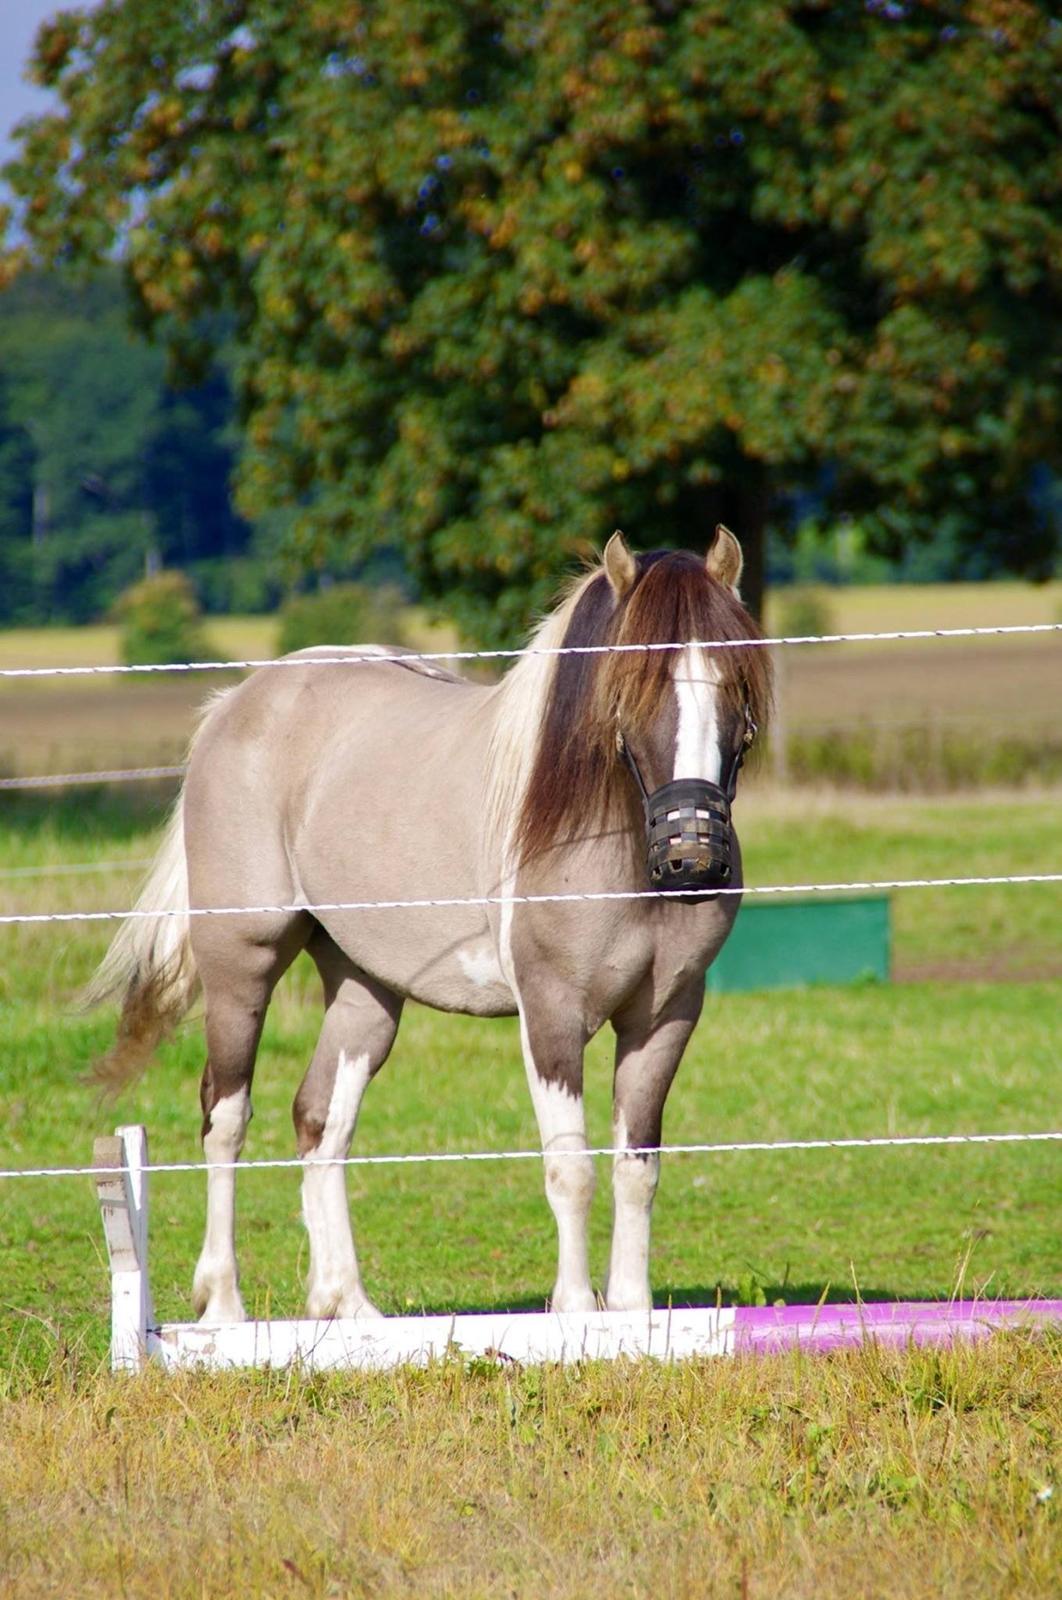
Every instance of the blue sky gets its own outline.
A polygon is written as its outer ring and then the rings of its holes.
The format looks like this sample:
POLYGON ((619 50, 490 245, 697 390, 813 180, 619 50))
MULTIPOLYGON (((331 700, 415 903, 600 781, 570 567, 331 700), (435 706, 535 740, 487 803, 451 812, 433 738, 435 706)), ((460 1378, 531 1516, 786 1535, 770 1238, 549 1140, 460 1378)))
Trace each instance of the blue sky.
POLYGON ((22 75, 37 27, 45 18, 64 8, 60 0, 2 0, 0 7, 0 165, 14 154, 9 133, 13 125, 23 117, 47 107, 50 97, 24 81, 22 75))

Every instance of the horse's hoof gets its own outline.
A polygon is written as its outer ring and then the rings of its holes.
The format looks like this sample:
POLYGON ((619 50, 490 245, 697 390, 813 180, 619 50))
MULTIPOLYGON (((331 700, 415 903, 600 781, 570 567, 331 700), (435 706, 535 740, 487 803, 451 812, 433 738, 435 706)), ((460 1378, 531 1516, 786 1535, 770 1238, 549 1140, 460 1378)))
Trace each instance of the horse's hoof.
POLYGON ((361 1298, 357 1301, 342 1301, 337 1315, 341 1317, 350 1317, 362 1320, 383 1320, 383 1314, 372 1302, 365 1298, 361 1298))
POLYGON ((560 1313, 588 1313, 598 1310, 598 1300, 593 1290, 589 1288, 583 1289, 555 1290, 550 1303, 550 1310, 560 1313))
POLYGON ((649 1313, 653 1309, 651 1296, 644 1288, 624 1288, 620 1286, 614 1291, 606 1289, 605 1296, 605 1306, 607 1310, 627 1313, 644 1312, 649 1313))
POLYGON ((199 1323, 204 1326, 227 1325, 238 1324, 246 1321, 246 1313, 239 1294, 229 1294, 219 1293, 209 1297, 201 1308, 197 1305, 199 1323))
POLYGON ((383 1313, 362 1293, 343 1295, 312 1296, 307 1299, 306 1314, 308 1319, 318 1321, 338 1319, 354 1319, 365 1320, 382 1319, 383 1313))

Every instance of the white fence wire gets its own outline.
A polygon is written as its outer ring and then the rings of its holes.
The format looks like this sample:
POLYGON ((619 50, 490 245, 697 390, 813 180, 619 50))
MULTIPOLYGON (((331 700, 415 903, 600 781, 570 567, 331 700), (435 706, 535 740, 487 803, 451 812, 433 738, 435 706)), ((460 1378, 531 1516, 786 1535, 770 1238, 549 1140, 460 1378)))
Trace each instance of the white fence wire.
POLYGON ((81 786, 122 782, 168 779, 182 777, 186 770, 185 764, 168 766, 98 770, 60 774, 39 774, 0 778, 0 791, 35 790, 45 788, 81 786))
POLYGON ((186 663, 85 665, 0 668, 0 679, 12 679, 247 671, 262 668, 292 668, 318 666, 427 662, 510 660, 526 656, 596 655, 614 653, 667 652, 693 647, 712 649, 739 649, 849 643, 889 642, 1062 633, 1062 622, 904 630, 872 631, 822 635, 775 636, 755 639, 562 646, 528 646, 504 649, 435 651, 431 652, 359 650, 356 646, 341 654, 310 657, 304 655, 186 663))
MULTIPOLYGON (((598 1157, 762 1153, 916 1147, 972 1146, 1062 1142, 1062 1131, 1040 1131, 961 1134, 876 1136, 792 1140, 670 1144, 638 1148, 609 1146, 549 1150, 550 1159, 598 1157)), ((205 1172, 304 1169, 308 1167, 362 1167, 478 1163, 504 1161, 542 1161, 543 1150, 521 1149, 513 1150, 389 1153, 321 1158, 284 1157, 224 1162, 153 1162, 146 1170, 153 1174, 205 1172)), ((113 1167, 82 1166, 0 1170, 0 1180, 24 1178, 41 1179, 113 1175, 113 1167)))
MULTIPOLYGON (((242 671, 277 667, 490 660, 509 660, 527 655, 604 654, 613 652, 678 650, 687 646, 670 642, 657 644, 538 647, 505 650, 369 653, 187 663, 9 668, 0 669, 0 680, 215 671, 242 671)), ((0 925, 116 921, 130 918, 158 919, 175 916, 224 916, 574 903, 584 901, 668 900, 667 893, 644 890, 522 895, 503 895, 153 910, 148 908, 52 913, 17 913, 0 916, 0 925)), ((660 1145, 635 1154, 690 1155, 1024 1144, 1062 1141, 1062 1131, 938 1134, 660 1145)), ((751 641, 700 641, 703 648, 722 649, 1052 634, 1062 632, 1062 623, 1008 625, 772 637, 751 641)), ((936 878, 879 880, 721 888, 719 895, 787 895, 1062 883, 1062 872, 936 878)), ((542 1160, 540 1150, 390 1153, 325 1159, 277 1158, 210 1164, 209 1170, 259 1170, 302 1169, 311 1165, 358 1167, 542 1160)), ((183 766, 0 779, 0 790, 182 776, 183 766)), ((113 1169, 84 1166, 0 1170, 0 1179, 108 1176, 113 1169)), ((42 875, 53 872, 89 872, 143 867, 140 861, 7 870, 2 877, 42 875)), ((550 1153, 578 1157, 614 1157, 633 1154, 629 1149, 606 1146, 550 1153)), ((207 1171, 204 1162, 153 1163, 152 1174, 207 1171)))
POLYGON ((146 859, 131 859, 122 861, 58 863, 0 869, 0 880, 11 880, 20 881, 45 877, 110 873, 126 871, 144 871, 152 865, 151 861, 146 859))
MULTIPOLYGON (((651 900, 666 902, 682 897, 672 891, 630 890, 428 898, 374 901, 300 902, 245 906, 172 908, 164 909, 141 908, 53 913, 20 913, 0 915, 0 925, 119 921, 127 919, 158 920, 173 917, 199 917, 421 909, 651 900)), ((718 896, 783 895, 1062 883, 1062 872, 924 879, 905 879, 714 888, 711 893, 718 896)))

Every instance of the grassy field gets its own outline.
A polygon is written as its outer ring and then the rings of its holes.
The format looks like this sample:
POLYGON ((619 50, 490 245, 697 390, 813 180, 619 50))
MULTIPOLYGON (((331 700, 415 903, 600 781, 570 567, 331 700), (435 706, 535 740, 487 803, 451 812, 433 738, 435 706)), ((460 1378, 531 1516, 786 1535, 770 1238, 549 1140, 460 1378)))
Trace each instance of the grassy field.
MULTIPOLYGON (((104 1371, 108 1288, 102 1233, 89 1180, 0 1182, 0 1596, 486 1595, 807 1597, 1058 1596, 1062 1559, 1062 1345, 1056 1336, 1007 1335, 975 1350, 742 1359, 730 1363, 504 1371, 454 1358, 427 1371, 378 1376, 235 1375, 117 1380, 104 1371)), ((894 897, 894 985, 711 997, 672 1094, 665 1131, 673 1141, 1058 1127, 1058 979, 1062 974, 1062 895, 1047 887, 908 892, 894 897)), ((659 1303, 865 1297, 1062 1294, 1058 1147, 1034 1146, 675 1158, 666 1163, 656 1214, 653 1280, 659 1303)), ((78 1076, 109 1038, 111 1018, 78 1014, 73 999, 107 942, 96 927, 0 928, 0 1102, 7 1166, 87 1161, 95 1132, 144 1120, 156 1160, 196 1158, 201 1042, 195 1020, 117 1108, 98 1107, 78 1076)), ((367 1286, 385 1311, 541 1306, 554 1270, 553 1234, 536 1163, 486 1167, 354 1169, 348 1181, 367 1286)), ((743 788, 737 811, 750 883, 1059 870, 1058 790, 986 793, 960 801, 776 790, 762 782, 743 788)), ((392 1060, 368 1097, 357 1141, 360 1152, 532 1147, 536 1139, 513 1026, 409 1010, 392 1060)), ((0 904, 5 912, 128 905, 171 790, 146 787, 1 798, 0 904)), ((306 1263, 295 1173, 246 1173, 241 1181, 239 1236, 246 1302, 258 1316, 298 1312, 306 1263)), ((275 1000, 261 1053, 248 1155, 291 1154, 290 1101, 311 1050, 319 1019, 312 973, 299 964, 275 1000)), ((175 1174, 152 1182, 152 1284, 161 1317, 186 1318, 203 1214, 202 1180, 175 1174)), ((603 1038, 588 1053, 590 1136, 608 1141, 609 1049, 603 1038)), ((600 1281, 609 1233, 605 1163, 592 1221, 592 1262, 600 1281)), ((157 701, 128 696, 157 730, 157 701)), ((68 711, 80 724, 92 692, 68 711)))
MULTIPOLYGON (((1059 1057, 1053 980, 1062 975, 1062 902, 1055 886, 911 892, 896 897, 894 962, 900 985, 712 997, 671 1096, 666 1131, 673 1141, 1042 1127, 1056 1120, 1059 1057)), ((1056 1235, 1057 1151, 1036 1147, 672 1160, 659 1197, 655 1280, 661 1301, 786 1295, 789 1299, 850 1294, 854 1277, 866 1297, 947 1294, 969 1252, 968 1285, 997 1293, 1062 1292, 1062 1256, 1056 1235)), ((77 1014, 72 999, 103 950, 106 934, 94 928, 7 928, 0 981, 5 1069, 1 1098, 12 1165, 61 1164, 89 1156, 92 1136, 122 1118, 148 1124, 157 1160, 196 1158, 200 1039, 193 1023, 116 1111, 96 1107, 78 1075, 108 1040, 110 1018, 77 1014)), ((491 1169, 355 1171, 350 1179, 370 1289, 387 1309, 539 1305, 551 1279, 553 1242, 536 1169, 519 1164, 491 1169)), ((1057 795, 949 806, 909 801, 796 800, 766 795, 740 804, 750 882, 1058 868, 1057 795)), ((535 1136, 513 1022, 446 1018, 410 1007, 392 1061, 368 1098, 358 1141, 362 1151, 533 1147, 535 1136)), ((93 1197, 88 1183, 31 1181, 0 1186, 0 1231, 11 1248, 3 1267, 7 1303, 32 1315, 6 1322, 4 1337, 40 1354, 55 1318, 93 1354, 103 1350, 105 1281, 93 1197)), ((140 797, 11 801, 1 846, 5 910, 118 906, 128 901, 136 874, 108 864, 151 854, 151 800, 140 797), (97 863, 106 871, 33 877, 42 868, 97 863)), ((304 1265, 295 1174, 248 1174, 243 1181, 244 1282, 256 1310, 296 1311, 304 1265)), ((289 1102, 311 1051, 319 1017, 311 969, 299 964, 274 1001, 260 1060, 250 1155, 290 1154, 289 1102)), ((198 1183, 177 1175, 156 1180, 154 1280, 161 1315, 185 1315, 203 1202, 198 1183)), ((609 1051, 603 1036, 590 1049, 587 1086, 593 1140, 608 1142, 609 1051)), ((604 1193, 594 1213, 594 1259, 603 1271, 608 1219, 604 1193)))

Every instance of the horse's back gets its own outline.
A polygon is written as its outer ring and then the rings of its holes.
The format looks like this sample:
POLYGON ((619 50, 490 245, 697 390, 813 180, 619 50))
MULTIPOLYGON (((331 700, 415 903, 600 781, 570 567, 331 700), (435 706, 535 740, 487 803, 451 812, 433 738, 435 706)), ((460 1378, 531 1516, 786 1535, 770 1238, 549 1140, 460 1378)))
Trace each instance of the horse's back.
MULTIPOLYGON (((321 647, 288 659, 294 664, 260 670, 211 709, 193 750, 186 789, 186 832, 193 903, 324 904, 405 900, 460 900, 497 892, 500 886, 485 828, 483 796, 490 735, 489 690, 421 659, 372 660, 378 649, 321 647)), ((496 1014, 512 1010, 512 998, 498 964, 496 942, 483 907, 321 911, 316 918, 356 965, 389 986, 443 1008, 496 1014)))

